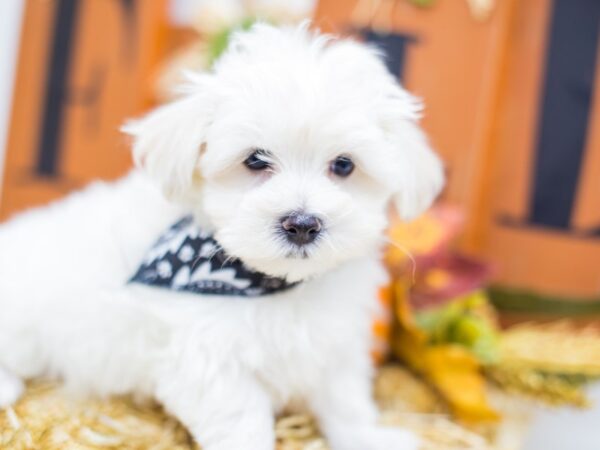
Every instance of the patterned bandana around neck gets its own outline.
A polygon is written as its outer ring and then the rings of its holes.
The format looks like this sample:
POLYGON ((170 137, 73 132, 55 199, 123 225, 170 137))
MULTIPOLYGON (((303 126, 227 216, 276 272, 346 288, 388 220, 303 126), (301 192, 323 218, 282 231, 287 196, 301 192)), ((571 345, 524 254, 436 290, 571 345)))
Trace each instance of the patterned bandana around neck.
POLYGON ((290 283, 284 279, 272 277, 249 269, 238 259, 228 256, 220 247, 214 238, 201 230, 195 223, 192 216, 186 216, 172 226, 161 236, 148 253, 134 276, 130 279, 130 283, 138 283, 180 291, 202 294, 250 297, 256 297, 281 292, 296 286, 300 282, 290 283))

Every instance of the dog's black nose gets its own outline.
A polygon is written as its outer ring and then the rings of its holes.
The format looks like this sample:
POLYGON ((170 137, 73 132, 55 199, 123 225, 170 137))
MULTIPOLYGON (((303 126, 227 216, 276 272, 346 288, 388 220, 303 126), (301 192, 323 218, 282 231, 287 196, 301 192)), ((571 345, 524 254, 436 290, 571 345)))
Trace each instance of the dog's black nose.
POLYGON ((308 244, 314 241, 320 232, 322 227, 321 221, 315 216, 301 212, 293 212, 281 219, 281 225, 283 232, 289 241, 299 246, 308 244))

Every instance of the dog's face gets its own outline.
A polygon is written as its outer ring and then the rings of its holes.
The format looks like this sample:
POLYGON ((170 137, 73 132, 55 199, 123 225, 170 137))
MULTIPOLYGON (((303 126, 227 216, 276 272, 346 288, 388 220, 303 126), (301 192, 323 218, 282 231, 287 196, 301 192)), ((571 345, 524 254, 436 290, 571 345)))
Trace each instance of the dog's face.
POLYGON ((379 57, 362 44, 348 41, 333 41, 311 34, 304 28, 283 30, 261 25, 235 37, 228 51, 218 62, 213 73, 196 76, 186 96, 180 100, 159 109, 126 129, 135 137, 134 152, 136 159, 162 186, 168 194, 193 201, 214 229, 216 238, 228 253, 240 258, 249 266, 271 275, 287 277, 290 282, 308 277, 373 250, 381 241, 387 221, 387 205, 393 200, 402 218, 412 218, 428 207, 441 188, 443 178, 441 165, 430 149, 416 122, 419 106, 387 72, 379 57))

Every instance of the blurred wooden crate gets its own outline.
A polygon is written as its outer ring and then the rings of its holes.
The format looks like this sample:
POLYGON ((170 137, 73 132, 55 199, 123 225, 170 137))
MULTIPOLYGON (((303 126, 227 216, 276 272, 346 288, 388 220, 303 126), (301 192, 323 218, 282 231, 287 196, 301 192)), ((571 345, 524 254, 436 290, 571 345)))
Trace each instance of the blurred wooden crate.
POLYGON ((597 68, 600 63, 598 41, 600 37, 600 2, 593 0, 545 0, 533 2, 519 2, 511 28, 511 38, 501 100, 495 122, 488 179, 488 190, 482 198, 478 236, 474 241, 475 247, 493 258, 500 267, 498 280, 501 284, 527 288, 543 293, 566 297, 592 298, 600 293, 600 148, 600 72, 597 68))
POLYGON ((113 178, 123 173, 131 164, 125 138, 118 130, 124 120, 139 113, 152 103, 151 73, 159 58, 166 28, 166 0, 27 0, 25 9, 7 149, 4 182, 0 204, 0 219, 31 206, 46 203, 95 178, 113 178))
POLYGON ((317 12, 317 23, 324 29, 339 32, 353 32, 389 51, 389 67, 409 90, 424 99, 426 107, 423 125, 446 163, 449 179, 443 200, 463 206, 467 216, 467 232, 462 246, 495 262, 498 269, 496 281, 504 285, 567 297, 592 298, 600 293, 600 133, 600 89, 599 55, 600 3, 596 0, 542 0, 531 2, 496 0, 491 15, 483 20, 473 15, 468 5, 475 2, 439 0, 421 8, 408 0, 356 0, 352 1, 320 0, 317 12))

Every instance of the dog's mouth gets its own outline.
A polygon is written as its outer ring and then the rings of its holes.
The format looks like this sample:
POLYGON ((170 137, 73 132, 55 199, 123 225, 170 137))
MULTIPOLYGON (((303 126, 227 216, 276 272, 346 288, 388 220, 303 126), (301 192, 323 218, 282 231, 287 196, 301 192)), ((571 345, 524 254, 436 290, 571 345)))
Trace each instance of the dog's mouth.
POLYGON ((309 253, 306 248, 300 247, 291 251, 290 251, 286 254, 286 258, 289 259, 309 259, 310 257, 309 253))

